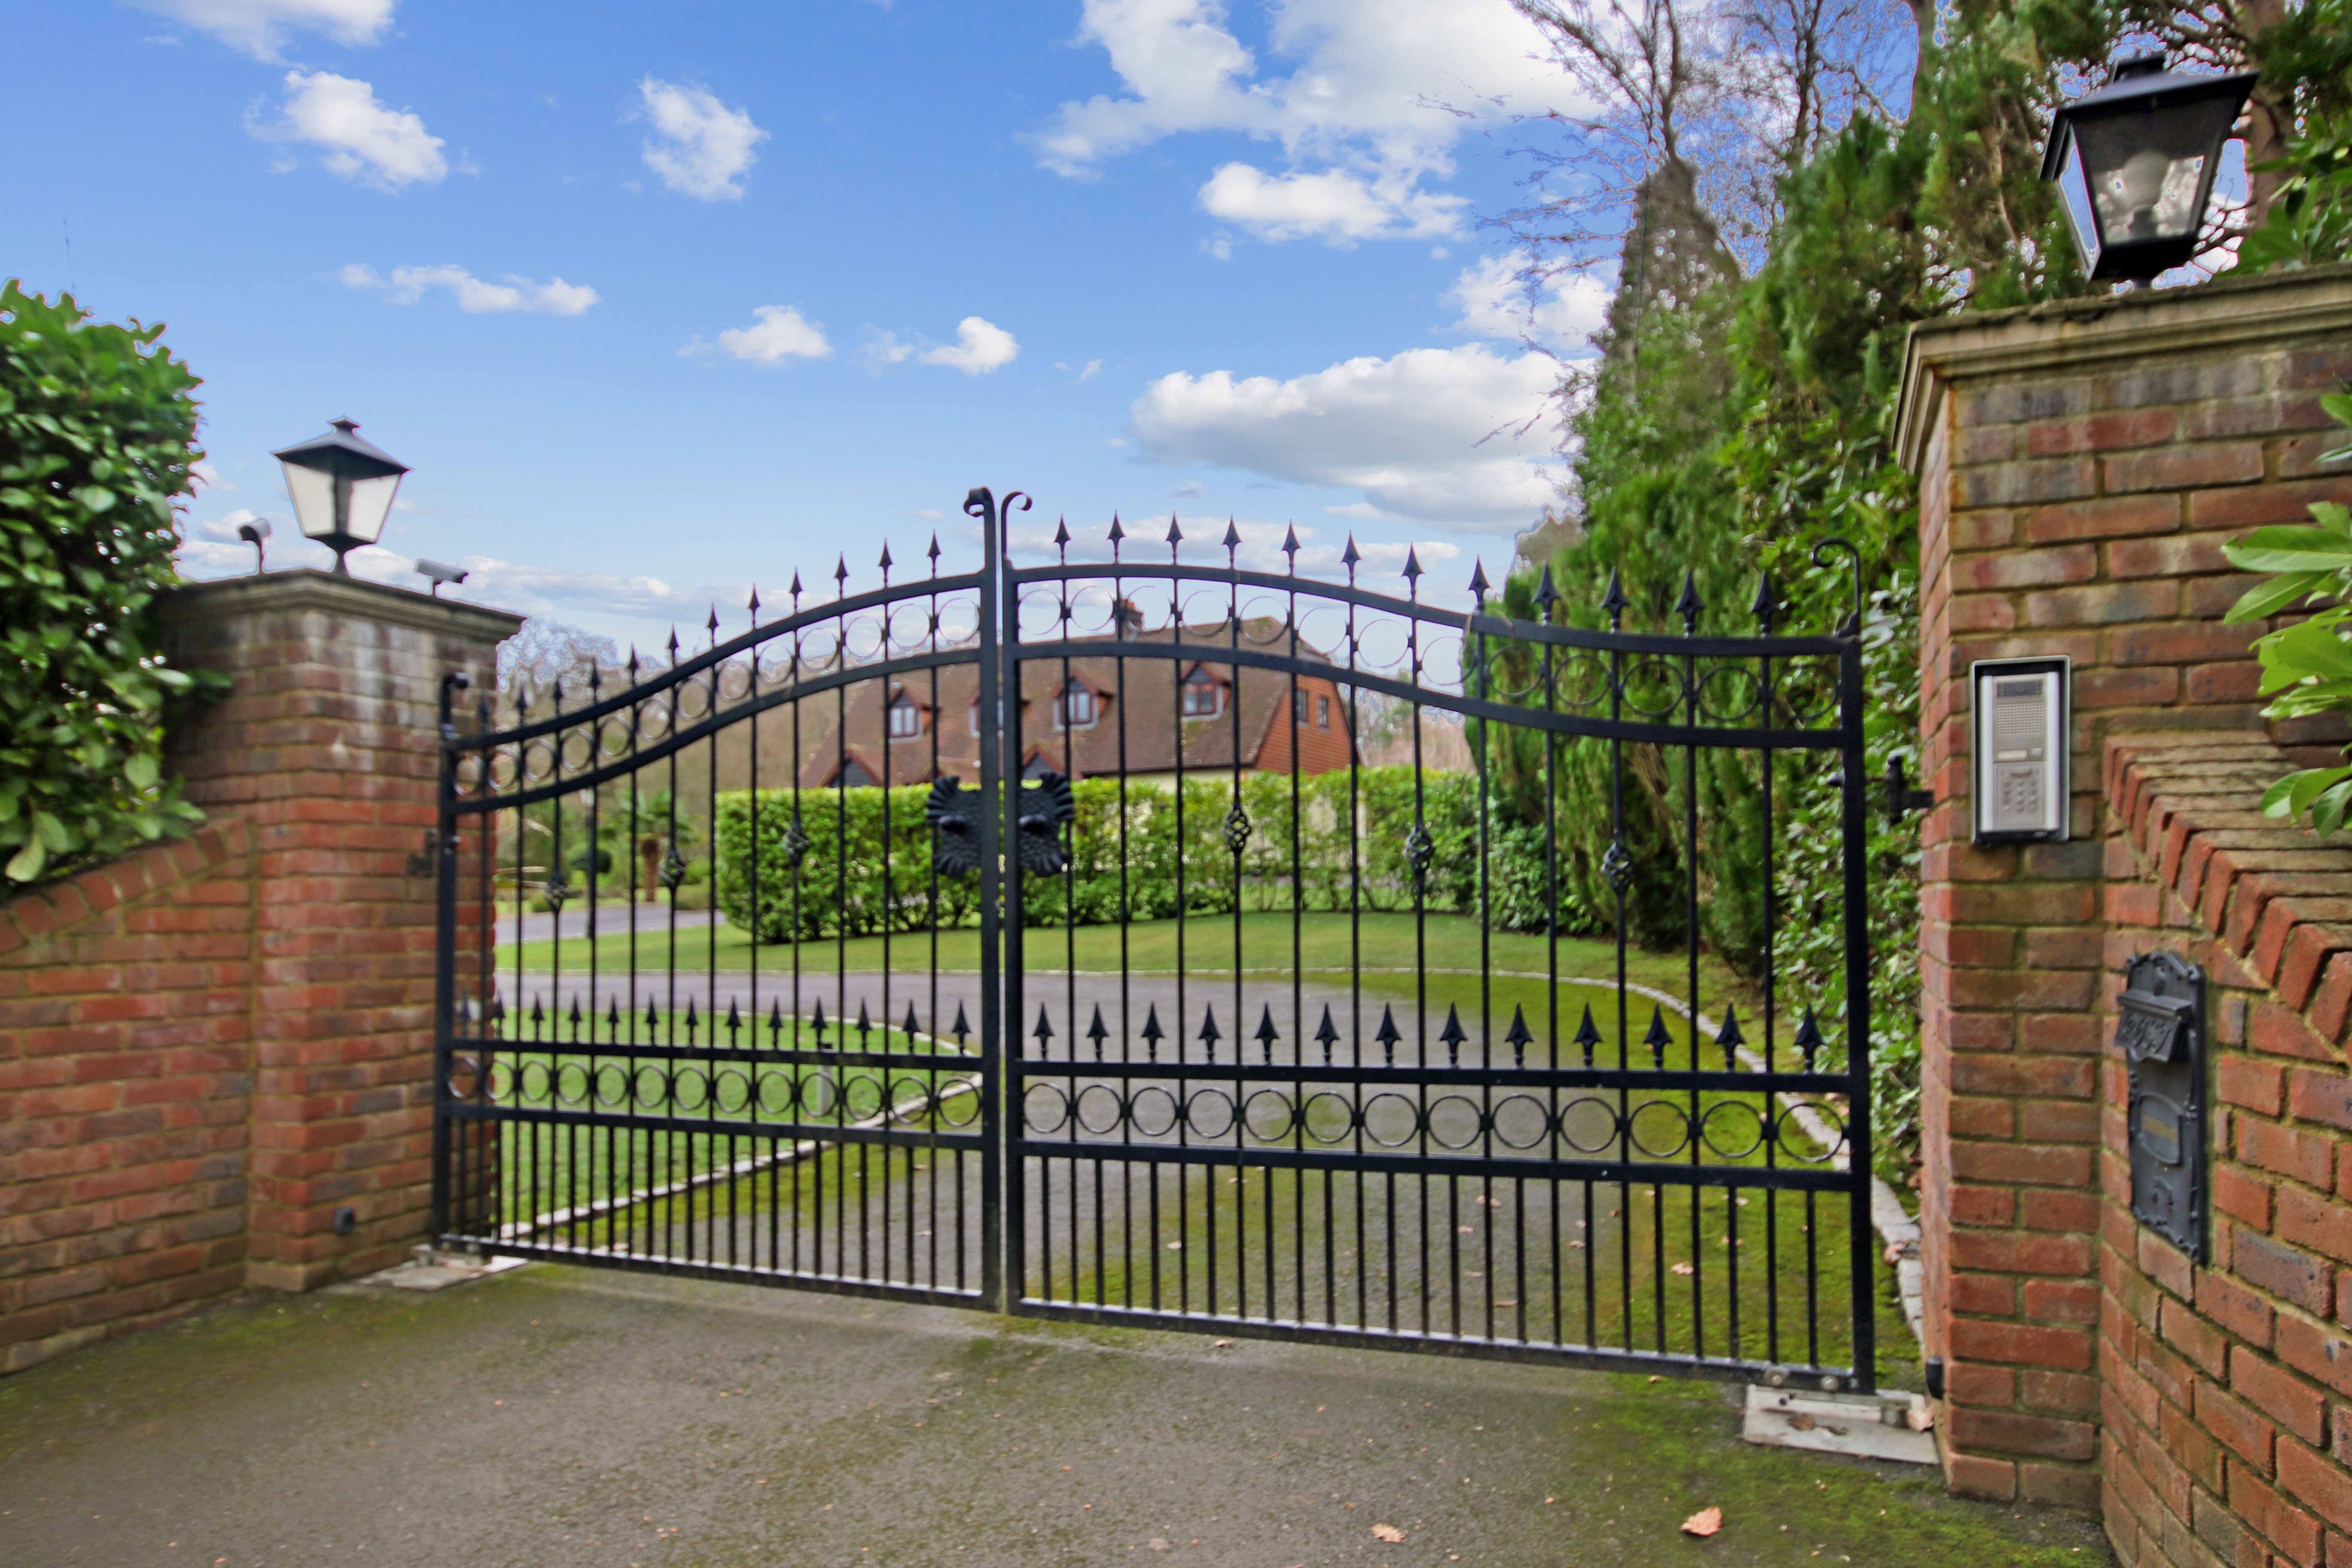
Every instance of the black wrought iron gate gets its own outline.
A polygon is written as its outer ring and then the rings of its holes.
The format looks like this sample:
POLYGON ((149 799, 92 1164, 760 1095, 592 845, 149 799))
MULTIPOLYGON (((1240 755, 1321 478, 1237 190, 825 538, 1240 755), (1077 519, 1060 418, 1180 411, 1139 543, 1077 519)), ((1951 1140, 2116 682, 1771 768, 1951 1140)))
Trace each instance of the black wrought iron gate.
POLYGON ((1300 574, 1297 538, 1250 542, 1228 524, 1219 564, 1182 559, 1178 524, 1147 545, 1117 521, 1092 540, 1015 524, 1029 500, 975 489, 979 569, 899 579, 886 548, 877 586, 814 602, 795 576, 781 615, 752 595, 750 631, 616 670, 590 660, 465 704, 445 687, 435 1230, 445 1246, 1072 1318, 1868 1389, 1874 1383, 1860 608, 1832 636, 1779 636, 1769 581, 1750 636, 1702 636, 1686 592, 1681 634, 1624 631, 1622 594, 1575 617, 1544 581, 1512 616, 1475 571, 1470 608, 1423 602, 1417 558, 1390 565, 1402 595, 1363 587, 1373 565, 1349 541, 1334 580, 1300 574), (1775 859, 1775 798, 1832 790, 1836 829, 1799 879, 1775 859), (1703 952, 1711 909, 1745 899, 1762 960, 1737 976, 1703 952), (1793 931, 1843 943, 1835 975, 1796 995, 1774 960, 1793 931), (1680 913, 1678 952, 1633 946, 1632 900, 1680 913), (1673 887, 1643 858, 1679 844, 1673 887))

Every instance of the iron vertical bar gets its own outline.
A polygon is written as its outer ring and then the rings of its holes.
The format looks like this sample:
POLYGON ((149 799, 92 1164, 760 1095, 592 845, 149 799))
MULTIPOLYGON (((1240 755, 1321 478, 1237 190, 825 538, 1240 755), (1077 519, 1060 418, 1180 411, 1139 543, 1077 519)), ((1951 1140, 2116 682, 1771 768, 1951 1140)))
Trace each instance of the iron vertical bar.
POLYGON ((1870 964, 1867 899, 1867 854, 1862 639, 1858 613, 1850 639, 1840 654, 1840 698, 1843 785, 1842 805, 1847 1002, 1847 1130, 1850 1180, 1848 1237, 1854 1376, 1864 1392, 1875 1389, 1874 1251, 1870 1213, 1872 1163, 1870 1076, 1870 964))

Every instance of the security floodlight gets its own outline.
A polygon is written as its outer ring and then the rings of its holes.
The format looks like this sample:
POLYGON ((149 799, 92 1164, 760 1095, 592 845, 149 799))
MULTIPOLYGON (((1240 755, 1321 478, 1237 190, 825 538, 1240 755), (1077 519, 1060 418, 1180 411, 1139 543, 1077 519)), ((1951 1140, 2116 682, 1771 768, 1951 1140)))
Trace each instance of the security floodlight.
POLYGON ((2108 85, 2059 108, 2054 117, 2041 176, 2059 183, 2067 216, 2089 279, 2125 279, 2140 285, 2195 256, 2222 148, 2258 77, 2255 72, 2200 76, 2167 71, 2161 52, 2129 57, 2115 63, 2108 85))
POLYGON ((467 570, 446 563, 419 557, 414 566, 417 574, 427 577, 430 582, 432 596, 437 597, 438 588, 445 584, 463 584, 469 574, 467 570))
POLYGON ((263 543, 271 534, 271 526, 267 520, 257 519, 238 525, 237 534, 239 541, 251 544, 257 551, 256 575, 266 570, 266 555, 263 543))
POLYGON ((333 433, 277 452, 302 532, 336 552, 336 574, 348 575, 347 552, 379 541, 406 466, 358 437, 354 421, 341 419, 332 422, 333 433))

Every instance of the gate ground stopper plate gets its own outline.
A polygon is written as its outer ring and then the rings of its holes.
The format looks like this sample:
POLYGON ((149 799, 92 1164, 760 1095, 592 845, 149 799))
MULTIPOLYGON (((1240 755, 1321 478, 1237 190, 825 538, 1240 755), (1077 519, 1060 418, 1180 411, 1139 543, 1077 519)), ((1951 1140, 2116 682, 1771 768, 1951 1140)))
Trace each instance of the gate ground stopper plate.
POLYGON ((1742 1436, 1748 1442, 1849 1456, 1927 1465, 1939 1463, 1937 1441, 1930 1431, 1885 1424, 1882 1406, 1887 1397, 1908 1401, 1910 1419, 1923 1419, 1928 1406, 1923 1395, 1837 1394, 1801 1392, 1751 1384, 1748 1386, 1742 1436))

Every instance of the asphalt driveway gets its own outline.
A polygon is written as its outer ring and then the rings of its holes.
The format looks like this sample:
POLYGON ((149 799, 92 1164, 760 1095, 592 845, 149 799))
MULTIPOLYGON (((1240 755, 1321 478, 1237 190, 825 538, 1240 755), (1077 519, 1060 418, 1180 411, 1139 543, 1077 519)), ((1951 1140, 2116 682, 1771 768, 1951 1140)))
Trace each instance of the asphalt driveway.
POLYGON ((537 1266, 433 1296, 355 1288, 301 1299, 252 1298, 0 1381, 0 1561, 11 1568, 374 1564, 731 1568, 762 1565, 1184 1563, 1277 1568, 1333 1563, 1647 1568, 1652 1564, 2108 1564, 2096 1527, 2066 1515, 1953 1501, 1929 1472, 1743 1445, 1733 1391, 1708 1385, 1420 1355, 1076 1327, 785 1290, 537 1266), (1676 1527, 1706 1506, 1725 1510, 1721 1533, 1698 1541, 1676 1527))

